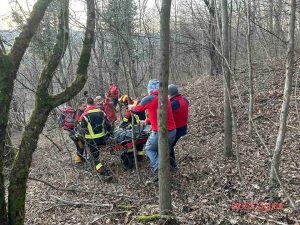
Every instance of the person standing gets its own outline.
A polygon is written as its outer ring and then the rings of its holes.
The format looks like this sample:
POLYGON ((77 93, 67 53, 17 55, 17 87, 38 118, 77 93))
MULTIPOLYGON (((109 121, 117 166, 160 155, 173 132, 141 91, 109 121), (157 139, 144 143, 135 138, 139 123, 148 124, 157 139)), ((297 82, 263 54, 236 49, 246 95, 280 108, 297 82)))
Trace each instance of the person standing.
MULTIPOLYGON (((158 181, 158 105, 159 85, 159 81, 156 79, 154 79, 149 81, 147 89, 149 95, 143 98, 140 103, 136 106, 129 106, 132 113, 137 114, 146 110, 148 111, 148 119, 152 127, 152 131, 149 137, 145 146, 146 153, 151 162, 152 167, 155 175, 153 180, 154 182, 158 181)), ((176 127, 173 116, 170 99, 168 101, 167 121, 168 137, 170 150, 171 152, 172 145, 175 139, 176 135, 176 127)), ((170 157, 170 163, 172 167, 176 165, 176 161, 170 157)))
POLYGON ((111 98, 112 101, 115 108, 116 108, 117 104, 118 104, 118 100, 120 96, 120 92, 117 86, 113 83, 111 83, 109 87, 109 88, 108 92, 107 92, 105 97, 107 98, 111 98))
POLYGON ((109 175, 104 165, 100 162, 99 157, 99 148, 105 144, 105 138, 108 132, 110 131, 111 127, 106 117, 105 113, 94 104, 94 99, 89 97, 87 100, 87 108, 81 116, 79 120, 81 129, 83 131, 85 139, 89 147, 95 163, 96 170, 99 175, 103 175, 105 176, 109 175))
MULTIPOLYGON (((186 97, 182 96, 178 91, 178 87, 174 84, 170 84, 168 87, 168 93, 171 103, 173 114, 174 119, 176 126, 176 136, 175 140, 172 145, 170 156, 173 160, 170 162, 176 162, 175 157, 175 153, 174 148, 179 139, 183 136, 187 134, 188 115, 189 109, 189 102, 186 97)), ((177 167, 176 163, 171 167, 177 168, 177 167)))

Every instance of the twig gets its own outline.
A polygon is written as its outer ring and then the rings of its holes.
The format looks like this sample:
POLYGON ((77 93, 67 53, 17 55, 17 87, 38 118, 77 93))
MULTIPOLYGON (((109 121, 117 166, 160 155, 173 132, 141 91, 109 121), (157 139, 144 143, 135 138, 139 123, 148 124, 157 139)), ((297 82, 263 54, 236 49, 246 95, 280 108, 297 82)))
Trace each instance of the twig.
POLYGON ((263 217, 252 214, 250 214, 250 215, 259 219, 266 220, 270 222, 271 222, 282 225, 287 225, 289 224, 281 222, 271 219, 270 219, 263 217))
MULTIPOLYGON (((277 123, 273 121, 269 118, 263 115, 260 116, 268 120, 274 124, 274 125, 278 127, 280 125, 278 124, 277 123)), ((288 127, 294 129, 298 131, 300 131, 300 129, 296 127, 289 125, 285 125, 288 127)))
POLYGON ((88 202, 81 202, 69 200, 63 199, 56 196, 50 194, 50 198, 51 197, 54 199, 67 205, 76 206, 86 206, 103 207, 108 207, 112 208, 113 206, 113 204, 108 204, 110 203, 104 204, 96 204, 88 202))
POLYGON ((98 190, 94 191, 74 189, 72 188, 61 188, 55 187, 55 186, 51 184, 46 181, 39 179, 31 177, 30 177, 27 179, 43 183, 44 184, 57 191, 70 192, 84 193, 89 194, 95 194, 93 193, 104 195, 112 196, 116 197, 120 197, 134 199, 138 199, 138 197, 131 196, 125 195, 120 195, 109 193, 102 193, 98 190))
POLYGON ((47 135, 43 133, 40 133, 49 140, 59 151, 63 151, 51 138, 47 135))

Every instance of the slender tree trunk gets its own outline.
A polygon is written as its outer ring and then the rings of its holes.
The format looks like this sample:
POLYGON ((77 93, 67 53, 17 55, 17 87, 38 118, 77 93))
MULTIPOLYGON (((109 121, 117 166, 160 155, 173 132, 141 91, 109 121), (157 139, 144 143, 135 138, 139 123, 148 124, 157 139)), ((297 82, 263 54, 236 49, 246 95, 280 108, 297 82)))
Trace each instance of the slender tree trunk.
POLYGON ((224 154, 226 157, 230 157, 233 155, 232 148, 232 114, 230 104, 230 98, 231 94, 230 81, 231 77, 230 72, 228 67, 229 61, 229 48, 228 27, 228 7, 227 0, 222 0, 222 27, 223 49, 223 55, 224 57, 223 62, 224 84, 224 154))
POLYGON ((238 3, 237 10, 238 11, 237 16, 237 23, 236 34, 235 49, 234 56, 233 69, 233 73, 235 77, 236 71, 237 57, 238 53, 238 49, 239 37, 240 21, 240 13, 241 3, 238 3))
POLYGON ((97 75, 98 80, 97 85, 98 83, 100 94, 103 98, 105 94, 104 87, 103 83, 104 83, 102 70, 103 64, 103 60, 104 50, 102 45, 97 47, 100 48, 100 55, 99 57, 97 53, 94 45, 93 50, 97 63, 98 71, 98 77, 97 75))
POLYGON ((217 27, 216 29, 217 23, 215 13, 216 8, 215 5, 215 1, 213 0, 210 1, 206 0, 204 1, 208 8, 210 16, 209 19, 209 34, 210 38, 209 47, 210 65, 210 74, 211 76, 215 76, 219 74, 221 70, 220 67, 219 58, 220 58, 216 51, 216 47, 218 47, 219 46, 216 39, 216 33, 217 27))
POLYGON ((131 81, 132 87, 132 91, 134 98, 137 98, 138 97, 137 90, 137 74, 135 66, 135 60, 133 59, 129 61, 131 62, 129 66, 130 70, 129 74, 131 81))
POLYGON ((249 78, 249 109, 248 107, 249 112, 248 117, 249 115, 248 126, 249 132, 251 135, 252 131, 252 127, 253 109, 253 96, 254 92, 253 87, 253 74, 252 67, 251 48, 251 25, 250 21, 251 7, 251 0, 248 0, 247 5, 247 48, 248 60, 249 78))
POLYGON ((277 2, 275 9, 275 30, 276 36, 277 34, 280 38, 284 38, 284 36, 283 31, 281 26, 282 18, 283 4, 283 0, 279 0, 275 1, 277 2))
POLYGON ((170 173, 169 150, 168 135, 167 122, 167 118, 168 96, 167 91, 169 75, 169 54, 170 32, 170 16, 171 0, 162 0, 160 16, 160 70, 159 74, 160 84, 159 97, 158 120, 158 128, 159 126, 158 135, 159 161, 159 206, 161 215, 166 215, 172 212, 171 196, 170 183, 170 173))
POLYGON ((275 149, 273 155, 271 167, 271 183, 277 183, 277 177, 279 177, 279 169, 280 159, 286 131, 286 126, 290 100, 292 88, 292 81, 294 66, 294 38, 295 24, 295 20, 296 0, 290 0, 290 10, 289 33, 289 41, 287 51, 286 74, 284 93, 283 100, 280 117, 279 127, 277 139, 275 149))
MULTIPOLYGON (((274 0, 269 0, 269 19, 268 24, 269 30, 272 34, 274 32, 273 25, 274 9, 274 0)), ((271 47, 270 45, 271 57, 273 54, 273 56, 275 55, 276 57, 276 46, 274 45, 275 41, 273 35, 270 36, 271 47)))
POLYGON ((233 7, 232 0, 230 0, 230 10, 228 22, 229 22, 228 31, 229 29, 228 33, 229 47, 228 46, 229 50, 229 60, 228 60, 230 67, 232 63, 232 40, 231 42, 232 38, 232 15, 233 7))
POLYGON ((9 54, 7 56, 1 49, 0 54, 0 119, 0 224, 6 225, 8 222, 6 206, 5 197, 5 190, 3 172, 3 165, 4 155, 3 155, 5 146, 6 130, 8 121, 9 109, 13 94, 14 81, 16 78, 20 63, 26 50, 42 19, 47 8, 51 1, 52 0, 38 0, 35 4, 26 25, 23 28, 19 36, 16 38, 14 43, 9 54))
POLYGON ((119 36, 116 32, 113 42, 113 58, 112 75, 113 75, 112 79, 115 84, 118 84, 118 80, 120 65, 120 49, 119 40, 119 36))

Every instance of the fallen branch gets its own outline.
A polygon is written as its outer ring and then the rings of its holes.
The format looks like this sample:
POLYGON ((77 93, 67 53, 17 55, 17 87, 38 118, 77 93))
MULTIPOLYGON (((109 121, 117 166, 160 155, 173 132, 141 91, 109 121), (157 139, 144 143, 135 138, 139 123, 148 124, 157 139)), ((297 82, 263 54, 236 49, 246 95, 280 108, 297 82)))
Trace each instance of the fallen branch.
POLYGON ((262 220, 266 220, 270 222, 272 222, 276 224, 284 225, 288 225, 289 224, 285 223, 271 219, 259 216, 251 214, 251 216, 255 217, 262 220))
POLYGON ((109 193, 101 193, 100 190, 88 191, 90 190, 82 190, 71 188, 61 188, 55 187, 55 186, 51 184, 46 181, 31 177, 30 177, 27 179, 43 183, 44 184, 57 191, 70 192, 84 193, 89 194, 99 194, 111 196, 117 197, 121 197, 133 199, 138 199, 137 197, 124 195, 120 195, 109 193))
POLYGON ((98 204, 87 202, 83 202, 68 200, 60 198, 56 196, 50 194, 50 198, 51 197, 61 203, 63 203, 67 205, 74 206, 85 206, 102 207, 108 207, 112 208, 113 206, 113 204, 98 204))

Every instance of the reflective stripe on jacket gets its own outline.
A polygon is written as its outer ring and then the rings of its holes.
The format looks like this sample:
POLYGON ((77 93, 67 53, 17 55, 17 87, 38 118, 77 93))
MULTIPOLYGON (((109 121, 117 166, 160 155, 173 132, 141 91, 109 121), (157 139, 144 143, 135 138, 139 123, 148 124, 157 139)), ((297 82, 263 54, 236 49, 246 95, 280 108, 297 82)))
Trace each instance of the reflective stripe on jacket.
POLYGON ((106 135, 106 128, 105 130, 106 124, 106 119, 105 114, 102 110, 97 108, 91 107, 82 115, 83 117, 81 122, 81 126, 85 131, 85 138, 88 139, 95 139, 103 137, 106 135))

